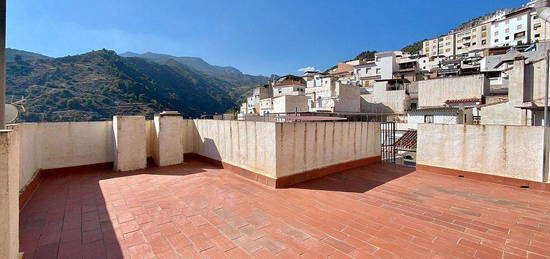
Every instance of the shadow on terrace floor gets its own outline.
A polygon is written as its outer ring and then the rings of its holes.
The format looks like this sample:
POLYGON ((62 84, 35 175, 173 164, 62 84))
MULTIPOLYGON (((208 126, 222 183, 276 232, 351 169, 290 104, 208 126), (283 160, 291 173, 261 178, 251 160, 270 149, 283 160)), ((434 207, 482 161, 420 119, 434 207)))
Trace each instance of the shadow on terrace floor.
POLYGON ((122 258, 128 255, 137 255, 142 256, 148 253, 147 248, 136 246, 145 237, 131 233, 144 221, 137 221, 138 215, 153 215, 162 210, 153 200, 171 194, 167 189, 178 184, 173 183, 174 177, 196 179, 192 177, 185 177, 218 169, 220 167, 197 161, 190 161, 181 166, 158 167, 150 166, 146 169, 127 172, 115 172, 108 168, 100 169, 96 168, 73 171, 65 170, 57 173, 53 172, 46 175, 38 188, 20 212, 20 251, 24 252, 24 258, 122 258))
POLYGON ((343 192, 364 193, 372 189, 396 179, 407 175, 415 171, 414 167, 401 166, 392 164, 381 163, 349 170, 333 174, 317 179, 294 185, 288 188, 303 189, 333 191, 343 192))

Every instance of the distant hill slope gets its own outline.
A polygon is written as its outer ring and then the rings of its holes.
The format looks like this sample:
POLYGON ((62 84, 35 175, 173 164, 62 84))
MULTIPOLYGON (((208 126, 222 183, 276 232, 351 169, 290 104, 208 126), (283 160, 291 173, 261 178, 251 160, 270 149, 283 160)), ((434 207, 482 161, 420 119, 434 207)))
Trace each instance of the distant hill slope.
POLYGON ((16 58, 20 58, 23 60, 34 60, 47 59, 51 59, 51 57, 46 56, 36 53, 20 50, 8 48, 6 48, 6 61, 8 62, 12 62, 16 60, 16 58))
POLYGON ((118 56, 114 51, 102 50, 78 55, 52 59, 30 59, 7 62, 7 90, 8 100, 19 100, 24 97, 25 112, 21 113, 20 121, 75 121, 108 120, 117 114, 129 115, 134 114, 146 115, 150 118, 154 113, 164 110, 176 110, 187 116, 196 117, 205 114, 221 113, 237 106, 240 95, 250 88, 242 89, 218 78, 209 77, 175 61, 169 60, 162 64, 141 58, 126 58, 118 56))
POLYGON ((130 52, 126 52, 119 55, 125 57, 138 57, 150 60, 159 63, 165 63, 170 60, 173 60, 205 74, 228 82, 236 86, 250 86, 267 83, 268 78, 264 76, 257 76, 245 74, 233 67, 227 66, 222 67, 222 66, 211 65, 202 59, 197 57, 178 57, 164 54, 160 54, 148 52, 141 54, 130 52))

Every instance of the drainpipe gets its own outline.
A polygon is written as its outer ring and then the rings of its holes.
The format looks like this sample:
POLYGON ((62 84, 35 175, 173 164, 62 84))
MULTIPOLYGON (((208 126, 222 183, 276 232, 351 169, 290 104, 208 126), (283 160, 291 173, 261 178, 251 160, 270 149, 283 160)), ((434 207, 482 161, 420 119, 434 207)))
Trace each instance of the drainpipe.
POLYGON ((5 60, 5 53, 6 31, 6 0, 0 0, 0 130, 5 129, 5 92, 6 88, 5 83, 6 79, 5 60))
MULTIPOLYGON (((543 151, 543 159, 542 178, 542 182, 548 181, 548 137, 549 139, 548 124, 548 88, 550 81, 550 69, 550 54, 548 48, 546 51, 546 59, 545 57, 546 65, 545 91, 544 108, 544 128, 543 151)), ((547 22, 550 22, 550 0, 538 0, 535 4, 536 14, 542 19, 547 22)))

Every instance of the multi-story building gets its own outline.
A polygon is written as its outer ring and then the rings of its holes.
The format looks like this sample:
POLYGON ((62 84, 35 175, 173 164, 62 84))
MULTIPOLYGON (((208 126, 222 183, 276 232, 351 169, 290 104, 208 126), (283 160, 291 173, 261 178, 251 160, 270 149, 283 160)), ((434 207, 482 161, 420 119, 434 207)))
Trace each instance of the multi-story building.
POLYGON ((423 47, 422 54, 426 56, 431 58, 436 57, 450 57, 455 55, 455 47, 456 43, 455 38, 455 33, 449 33, 451 34, 444 35, 433 39, 427 40, 423 42, 423 47))
POLYGON ((288 95, 305 95, 306 81, 302 78, 297 76, 291 75, 287 75, 282 77, 281 77, 274 82, 272 88, 273 86, 273 97, 276 97, 288 95))
POLYGON ((305 89, 308 102, 309 111, 316 112, 337 112, 341 113, 356 112, 360 112, 360 92, 359 85, 352 84, 350 79, 346 77, 340 77, 336 75, 326 74, 328 75, 319 75, 321 84, 309 86, 305 89))
POLYGON ((474 27, 465 29, 456 33, 456 49, 455 51, 456 55, 462 55, 467 53, 471 51, 480 50, 487 48, 491 45, 489 41, 491 24, 489 23, 485 23, 474 27))
POLYGON ((524 7, 509 13, 502 19, 498 20, 492 22, 490 30, 491 34, 490 38, 491 42, 490 46, 492 47, 513 46, 526 44, 530 42, 531 37, 530 33, 531 23, 531 17, 532 8, 528 7, 524 7))
POLYGON ((430 58, 437 57, 439 56, 438 45, 438 40, 436 37, 435 39, 425 40, 423 43, 423 45, 422 54, 430 58))
POLYGON ((387 51, 383 52, 379 52, 375 54, 375 59, 371 61, 361 61, 353 66, 353 72, 352 81, 355 82, 365 87, 372 87, 376 80, 391 79, 393 78, 393 74, 399 70, 399 66, 397 63, 397 58, 402 55, 402 51, 387 51))
POLYGON ((530 21, 531 26, 530 41, 534 43, 535 42, 545 42, 550 40, 550 23, 545 21, 542 19, 533 11, 530 15, 531 23, 530 21))

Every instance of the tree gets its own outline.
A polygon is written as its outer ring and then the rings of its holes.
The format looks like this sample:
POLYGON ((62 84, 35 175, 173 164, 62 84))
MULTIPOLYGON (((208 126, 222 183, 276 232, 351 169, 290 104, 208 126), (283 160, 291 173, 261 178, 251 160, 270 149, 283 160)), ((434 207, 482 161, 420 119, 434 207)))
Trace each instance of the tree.
POLYGON ((420 40, 422 41, 419 41, 404 47, 404 48, 400 49, 404 52, 406 52, 412 54, 419 54, 422 49, 423 45, 422 45, 424 40, 420 40))

